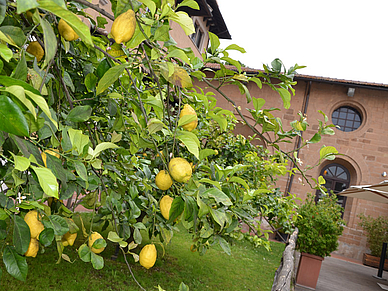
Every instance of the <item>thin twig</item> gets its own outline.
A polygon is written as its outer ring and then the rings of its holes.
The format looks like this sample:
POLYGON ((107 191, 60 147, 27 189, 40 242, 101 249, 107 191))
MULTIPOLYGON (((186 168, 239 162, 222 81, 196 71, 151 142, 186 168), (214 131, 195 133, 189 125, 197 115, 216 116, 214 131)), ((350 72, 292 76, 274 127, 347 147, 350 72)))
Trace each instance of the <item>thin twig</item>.
POLYGON ((91 3, 85 0, 75 0, 73 1, 82 4, 91 8, 95 10, 108 18, 113 21, 115 20, 114 16, 109 13, 105 10, 101 8, 97 5, 91 3))

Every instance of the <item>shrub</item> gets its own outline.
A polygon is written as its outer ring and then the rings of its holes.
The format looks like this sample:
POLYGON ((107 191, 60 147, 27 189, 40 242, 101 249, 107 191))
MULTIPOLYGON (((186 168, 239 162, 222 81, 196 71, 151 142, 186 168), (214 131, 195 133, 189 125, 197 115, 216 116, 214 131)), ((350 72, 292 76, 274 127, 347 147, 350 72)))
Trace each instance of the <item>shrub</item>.
POLYGON ((338 204, 336 195, 325 195, 316 203, 312 194, 309 194, 306 200, 299 209, 299 215, 300 215, 295 224, 299 231, 297 242, 297 248, 299 251, 323 257, 330 256, 330 253, 336 250, 338 246, 338 237, 342 234, 344 222, 341 217, 342 207, 338 204))
POLYGON ((363 213, 358 216, 361 220, 359 224, 363 229, 363 230, 367 232, 367 240, 369 244, 369 247, 373 256, 380 256, 382 249, 383 243, 388 241, 388 218, 381 216, 374 218, 370 216, 365 216, 363 213))

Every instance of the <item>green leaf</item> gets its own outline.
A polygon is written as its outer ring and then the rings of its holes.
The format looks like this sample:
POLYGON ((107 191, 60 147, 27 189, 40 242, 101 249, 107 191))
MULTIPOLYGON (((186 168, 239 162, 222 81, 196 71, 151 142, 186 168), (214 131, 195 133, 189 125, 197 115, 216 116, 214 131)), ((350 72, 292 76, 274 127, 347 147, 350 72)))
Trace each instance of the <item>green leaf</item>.
MULTIPOLYGON (((7 8, 7 4, 6 0, 0 0, 0 24, 4 21, 6 13, 7 8)), ((0 280, 1 278, 1 271, 0 273, 0 280)))
POLYGON ((185 52, 182 51, 184 50, 176 49, 172 51, 167 55, 167 57, 172 58, 176 58, 180 59, 187 64, 190 64, 190 61, 188 57, 185 52))
POLYGON ((28 73, 26 59, 25 60, 25 55, 24 50, 19 61, 16 67, 11 76, 15 78, 15 79, 19 79, 23 81, 26 81, 27 77, 27 71, 28 73))
POLYGON ((19 0, 15 3, 17 3, 17 14, 20 14, 27 11, 37 7, 39 6, 38 2, 35 0, 19 0))
POLYGON ((4 249, 3 256, 3 261, 6 268, 7 272, 15 278, 21 281, 25 281, 27 276, 28 270, 28 266, 26 260, 26 258, 22 256, 17 253, 14 247, 6 245, 4 249))
POLYGON ((81 130, 76 130, 72 128, 69 128, 68 131, 69 136, 72 146, 77 150, 80 155, 83 153, 84 147, 88 145, 89 143, 89 136, 83 134, 81 130))
POLYGON ((183 199, 181 197, 178 197, 174 198, 173 202, 172 202, 170 210, 168 223, 171 223, 181 215, 184 210, 185 203, 183 199))
POLYGON ((57 44, 57 39, 52 27, 49 22, 45 19, 41 19, 40 24, 43 30, 44 43, 45 57, 43 67, 47 66, 49 63, 54 57, 56 52, 57 44))
POLYGON ((23 87, 24 89, 32 92, 36 94, 40 94, 40 92, 34 88, 34 87, 27 83, 23 81, 19 80, 6 76, 0 76, 0 84, 5 86, 6 87, 12 86, 15 85, 23 87))
POLYGON ((123 72, 127 65, 128 64, 122 64, 113 67, 108 70, 103 76, 98 84, 96 92, 96 95, 98 95, 105 91, 111 85, 116 81, 123 72))
POLYGON ((217 203, 221 203, 227 206, 233 205, 233 204, 228 196, 222 191, 216 188, 211 188, 202 193, 202 196, 205 197, 210 197, 214 198, 217 203))
MULTIPOLYGON (((182 282, 181 282, 179 286, 179 291, 189 291, 189 287, 182 282)), ((194 0, 190 0, 192 1, 194 0)))
POLYGON ((53 241, 55 236, 54 231, 52 228, 45 228, 39 235, 39 242, 46 247, 50 245, 51 245, 52 241, 53 241))
POLYGON ((68 224, 64 218, 58 215, 51 215, 47 217, 50 220, 43 220, 43 221, 45 228, 49 228, 53 229, 55 235, 57 236, 61 236, 67 233, 69 230, 68 224))
POLYGON ((291 93, 286 89, 282 88, 278 88, 275 90, 277 90, 281 97, 283 101, 283 105, 285 109, 289 109, 290 105, 291 97, 291 93))
POLYGON ((7 47, 7 45, 3 43, 0 43, 0 55, 4 60, 8 62, 12 59, 13 55, 13 53, 11 49, 7 47))
POLYGON ((135 228, 133 234, 135 243, 137 244, 141 244, 142 240, 142 236, 139 229, 137 228, 135 228))
POLYGON ((20 48, 21 47, 25 44, 26 40, 26 36, 24 35, 23 31, 20 27, 14 26, 1 26, 0 29, 0 38, 6 42, 12 45, 20 48))
POLYGON ((58 183, 56 178, 50 169, 46 168, 39 168, 34 166, 30 166, 34 171, 38 177, 39 183, 43 190, 46 195, 53 197, 58 199, 58 183))
POLYGON ((260 98, 256 98, 252 97, 252 102, 256 111, 259 111, 264 105, 266 101, 264 100, 266 99, 260 98))
POLYGON ((177 11, 179 12, 173 12, 169 14, 169 19, 179 24, 184 31, 186 35, 189 35, 195 33, 195 29, 194 26, 193 21, 187 13, 182 11, 177 11))
POLYGON ((0 240, 2 240, 6 238, 7 236, 7 225, 6 221, 2 220, 0 220, 0 240))
POLYGON ((243 48, 235 44, 232 44, 228 46, 224 49, 227 50, 236 50, 241 52, 242 53, 246 53, 246 50, 243 48))
POLYGON ((331 146, 323 146, 320 151, 320 160, 325 159, 329 160, 333 160, 335 159, 335 155, 339 153, 338 152, 335 147, 331 146))
POLYGON ((98 249, 103 248, 105 248, 107 246, 106 241, 102 238, 98 238, 100 239, 95 240, 92 246, 92 248, 98 249))
POLYGON ((94 150, 93 153, 93 157, 97 157, 100 153, 101 152, 108 149, 113 149, 118 148, 120 147, 111 142, 103 142, 99 144, 98 144, 94 150))
POLYGON ((21 156, 18 156, 14 155, 11 151, 11 153, 13 156, 15 163, 15 169, 20 171, 24 171, 28 169, 30 165, 30 160, 26 158, 21 156))
POLYGON ((20 136, 29 136, 29 129, 27 121, 23 114, 21 110, 9 97, 0 94, 0 120, 3 120, 0 123, 0 130, 20 136))
POLYGON ((318 178, 318 182, 320 185, 324 185, 326 182, 326 180, 322 177, 324 176, 319 176, 318 178))
POLYGON ((245 181, 245 180, 239 177, 234 176, 230 178, 229 181, 230 182, 232 182, 240 184, 246 189, 249 190, 249 186, 248 185, 245 181))
POLYGON ((156 11, 156 5, 154 1, 150 0, 137 0, 140 2, 146 5, 149 9, 152 15, 154 15, 156 11))
POLYGON ((307 142, 310 143, 316 143, 320 141, 321 139, 321 135, 319 133, 315 133, 313 137, 307 142))
POLYGON ((91 106, 87 105, 83 106, 78 106, 73 108, 69 113, 66 119, 66 120, 74 122, 83 122, 87 121, 90 117, 92 112, 92 110, 91 106))
POLYGON ((103 257, 96 254, 92 252, 90 253, 91 257, 91 262, 94 269, 99 270, 103 268, 104 266, 104 261, 103 257))
POLYGON ((193 121, 197 120, 197 116, 195 115, 189 114, 191 115, 185 115, 179 118, 178 125, 180 127, 189 123, 193 121))
POLYGON ((229 243, 223 238, 219 236, 217 238, 220 245, 224 252, 228 254, 229 255, 231 255, 231 251, 229 243))
POLYGON ((164 123, 160 120, 156 118, 152 118, 148 121, 147 125, 147 129, 148 127, 149 134, 153 134, 161 130, 166 127, 164 123))
POLYGON ((78 252, 80 259, 84 262, 90 262, 91 260, 91 253, 92 253, 89 247, 85 244, 84 244, 79 247, 78 252))
POLYGON ((198 4, 195 0, 184 0, 176 6, 176 9, 180 8, 178 7, 186 6, 196 10, 199 10, 200 8, 198 4))
POLYGON ((94 46, 90 32, 89 27, 78 18, 75 14, 68 10, 60 6, 53 1, 49 0, 39 0, 39 7, 48 11, 58 16, 63 19, 71 26, 81 39, 89 45, 94 46))
POLYGON ((85 78, 85 85, 89 92, 91 92, 95 90, 98 78, 97 77, 97 76, 92 73, 89 73, 85 78))
MULTIPOLYGON (((88 183, 88 176, 87 171, 85 166, 81 161, 77 160, 75 161, 74 162, 75 168, 77 173, 81 179, 88 183)), ((88 187, 88 185, 85 186, 88 187)))
POLYGON ((224 212, 218 209, 214 209, 210 208, 210 211, 211 215, 215 221, 215 222, 221 226, 221 228, 222 230, 227 220, 226 216, 224 212))
POLYGON ((43 97, 28 90, 25 90, 25 94, 37 104, 40 108, 46 115, 50 120, 52 122, 56 129, 58 129, 58 125, 57 123, 52 117, 50 110, 46 101, 43 97))
POLYGON ((215 54, 220 45, 220 41, 218 37, 218 36, 211 32, 207 33, 209 34, 209 38, 211 43, 210 50, 212 54, 215 54))
POLYGON ((23 104, 25 106, 29 109, 30 113, 34 116, 35 120, 36 120, 37 117, 35 108, 31 101, 26 98, 25 95, 25 90, 22 86, 16 85, 11 85, 13 86, 9 86, 1 88, 0 89, 1 91, 5 91, 10 93, 12 94, 20 100, 23 104))
POLYGON ((113 242, 117 243, 121 241, 123 241, 123 237, 122 239, 117 233, 113 231, 109 231, 107 239, 113 242))
POLYGON ((22 217, 18 216, 19 215, 14 215, 14 224, 13 237, 13 241, 15 248, 15 249, 19 254, 24 255, 27 251, 29 246, 30 240, 30 231, 29 227, 22 217))
POLYGON ((218 181, 214 181, 207 178, 203 178, 198 181, 201 183, 207 183, 212 185, 216 187, 220 190, 221 190, 221 186, 219 182, 218 181))
POLYGON ((200 143, 197 136, 194 133, 186 131, 179 131, 178 133, 177 131, 176 138, 178 139, 185 145, 189 152, 191 152, 198 160, 199 158, 199 151, 200 143))
POLYGON ((200 149, 199 160, 201 161, 207 157, 211 155, 215 155, 218 153, 214 150, 210 149, 202 149, 201 151, 200 149))

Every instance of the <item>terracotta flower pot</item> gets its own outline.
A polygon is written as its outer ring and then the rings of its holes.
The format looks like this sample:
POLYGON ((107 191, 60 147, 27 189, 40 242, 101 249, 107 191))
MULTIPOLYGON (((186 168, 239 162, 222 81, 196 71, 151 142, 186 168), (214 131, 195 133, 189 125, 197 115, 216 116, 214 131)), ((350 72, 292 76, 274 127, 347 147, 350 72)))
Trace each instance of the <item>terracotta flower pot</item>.
POLYGON ((297 272, 296 280, 296 284, 306 287, 311 288, 315 290, 317 283, 321 267, 322 262, 325 258, 314 255, 306 253, 301 253, 300 259, 297 272))

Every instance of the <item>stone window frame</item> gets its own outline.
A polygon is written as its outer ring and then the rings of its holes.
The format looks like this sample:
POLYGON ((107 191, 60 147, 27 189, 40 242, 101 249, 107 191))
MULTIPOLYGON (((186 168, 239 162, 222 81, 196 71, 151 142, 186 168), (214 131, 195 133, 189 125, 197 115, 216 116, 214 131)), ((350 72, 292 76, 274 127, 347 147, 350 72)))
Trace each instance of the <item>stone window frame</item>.
POLYGON ((201 53, 201 51, 205 34, 201 27, 201 26, 197 20, 195 20, 194 23, 195 33, 191 34, 190 37, 194 44, 201 53))
MULTIPOLYGON (((326 181, 325 186, 328 191, 329 195, 335 194, 338 198, 338 203, 344 208, 342 215, 343 215, 345 209, 346 203, 346 197, 337 194, 350 186, 351 178, 351 174, 348 168, 341 164, 336 162, 332 162, 327 164, 321 169, 320 174, 326 181), (341 183, 346 186, 342 189, 335 189, 335 185, 341 183), (330 169, 328 168, 332 168, 335 167, 335 173, 330 172, 334 175, 330 175, 326 172, 330 169), (347 178, 345 179, 340 176, 343 174, 345 174, 347 178), (344 171, 337 173, 338 169, 338 168, 344 171), (330 182, 330 188, 328 185, 330 182)), ((315 200, 318 201, 322 194, 318 189, 317 191, 315 200)))
POLYGON ((361 118, 361 122, 360 126, 356 129, 352 131, 344 131, 340 129, 337 128, 339 134, 339 132, 346 134, 350 134, 355 133, 361 130, 365 125, 367 121, 367 115, 364 106, 357 102, 355 101, 346 100, 338 102, 331 107, 330 114, 330 119, 333 124, 334 124, 332 117, 335 110, 336 110, 342 107, 349 107, 354 109, 359 113, 361 118))

